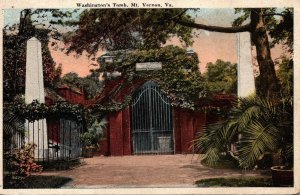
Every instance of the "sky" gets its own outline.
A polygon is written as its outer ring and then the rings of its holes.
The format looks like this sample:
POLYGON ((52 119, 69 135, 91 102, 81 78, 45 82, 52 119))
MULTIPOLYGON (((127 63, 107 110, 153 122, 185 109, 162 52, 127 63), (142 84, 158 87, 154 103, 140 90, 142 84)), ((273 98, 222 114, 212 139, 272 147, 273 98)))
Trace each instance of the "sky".
MULTIPOLYGON (((214 62, 219 59, 233 63, 237 63, 237 35, 235 34, 222 33, 212 32, 201 30, 197 30, 198 36, 194 38, 194 44, 190 48, 194 50, 198 55, 200 62, 199 67, 202 74, 206 71, 206 64, 209 62, 214 62)), ((79 76, 85 76, 89 74, 89 70, 95 68, 92 64, 97 63, 88 58, 84 52, 82 56, 78 56, 73 53, 67 55, 63 52, 59 50, 56 50, 51 47, 49 47, 53 58, 57 65, 62 64, 62 73, 65 74, 69 72, 75 72, 79 74, 79 76)), ((189 13, 194 16, 197 23, 201 23, 209 25, 226 26, 231 26, 232 22, 238 15, 234 14, 234 9, 200 9, 200 11, 189 13)), ((4 12, 4 25, 11 25, 19 22, 20 10, 16 9, 6 9, 4 12)), ((272 50, 272 55, 273 59, 278 58, 281 53, 280 47, 276 47, 276 48, 272 50)), ((169 40, 167 44, 180 45, 179 41, 175 38, 169 40)), ((100 51, 96 54, 96 58, 100 56, 105 52, 100 51)))

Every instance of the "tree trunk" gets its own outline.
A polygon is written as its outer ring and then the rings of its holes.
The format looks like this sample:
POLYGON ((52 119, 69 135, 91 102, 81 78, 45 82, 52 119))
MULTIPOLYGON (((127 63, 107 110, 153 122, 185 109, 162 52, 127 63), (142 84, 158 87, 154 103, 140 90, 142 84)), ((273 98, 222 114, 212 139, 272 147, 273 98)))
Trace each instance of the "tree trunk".
POLYGON ((265 97, 269 97, 276 98, 280 93, 280 88, 279 83, 276 76, 275 71, 274 63, 271 57, 270 47, 269 44, 266 26, 263 15, 263 9, 258 8, 254 9, 251 9, 250 23, 242 26, 230 27, 226 27, 212 26, 194 23, 195 22, 187 22, 179 20, 175 20, 178 24, 193 28, 206 30, 215 32, 232 33, 236 33, 248 31, 250 32, 252 41, 256 45, 257 61, 259 66, 260 76, 258 77, 258 81, 256 91, 258 96, 265 97))
POLYGON ((264 21, 262 9, 253 9, 251 12, 251 30, 250 28, 252 42, 256 45, 257 63, 258 61, 260 76, 259 74, 258 81, 257 94, 262 97, 271 97, 276 98, 279 94, 279 86, 275 71, 274 63, 271 57, 271 54, 269 44, 266 27, 264 21))

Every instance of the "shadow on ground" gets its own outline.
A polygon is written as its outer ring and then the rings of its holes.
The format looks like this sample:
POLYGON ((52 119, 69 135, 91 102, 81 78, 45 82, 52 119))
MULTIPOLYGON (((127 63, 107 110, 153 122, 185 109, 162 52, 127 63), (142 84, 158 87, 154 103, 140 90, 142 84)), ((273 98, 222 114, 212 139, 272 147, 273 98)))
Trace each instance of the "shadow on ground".
POLYGON ((72 179, 68 177, 54 176, 34 175, 33 175, 21 180, 19 179, 15 179, 10 176, 4 176, 3 185, 4 185, 4 189, 28 189, 47 188, 59 188, 61 187, 72 180, 72 179))

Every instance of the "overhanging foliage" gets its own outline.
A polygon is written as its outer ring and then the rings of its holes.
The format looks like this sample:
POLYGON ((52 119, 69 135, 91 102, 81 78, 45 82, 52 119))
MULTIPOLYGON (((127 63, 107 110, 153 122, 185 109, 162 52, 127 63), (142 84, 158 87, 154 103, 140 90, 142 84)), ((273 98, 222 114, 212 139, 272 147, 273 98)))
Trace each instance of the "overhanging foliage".
POLYGON ((25 104, 24 102, 20 101, 15 101, 11 103, 6 103, 4 106, 4 112, 7 112, 12 113, 22 119, 26 119, 31 122, 49 117, 53 117, 57 118, 58 117, 71 118, 78 121, 78 122, 82 122, 85 118, 84 114, 85 114, 82 106, 78 105, 76 105, 61 101, 57 102, 54 104, 49 106, 43 103, 39 103, 36 99, 33 102, 29 104, 25 104))
MULTIPOLYGON (((117 59, 111 63, 105 63, 103 59, 99 58, 98 60, 101 65, 100 72, 107 73, 117 71, 121 73, 125 81, 119 85, 122 85, 119 87, 124 87, 128 85, 133 85, 136 81, 143 80, 152 80, 158 83, 163 91, 170 99, 173 106, 176 106, 189 109, 195 109, 195 102, 204 92, 204 80, 200 73, 198 66, 199 61, 196 54, 191 55, 187 55, 186 50, 176 46, 167 46, 159 49, 155 49, 136 51, 118 52, 114 52, 113 56, 117 59), (162 62, 162 70, 142 71, 136 71, 135 67, 137 63, 141 63, 144 62, 162 62)), ((112 93, 112 99, 117 93, 112 93)), ((129 101, 124 101, 125 103, 129 103, 129 101)), ((109 78, 113 80, 117 78, 109 78)))

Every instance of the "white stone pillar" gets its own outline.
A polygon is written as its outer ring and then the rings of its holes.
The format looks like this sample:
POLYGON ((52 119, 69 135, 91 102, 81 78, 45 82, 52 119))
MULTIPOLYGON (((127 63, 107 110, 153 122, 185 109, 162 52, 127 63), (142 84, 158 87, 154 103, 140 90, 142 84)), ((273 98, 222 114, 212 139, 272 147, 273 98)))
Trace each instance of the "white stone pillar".
POLYGON ((250 33, 248 32, 237 33, 237 39, 238 39, 237 43, 238 53, 238 68, 237 66, 238 74, 238 97, 246 97, 250 95, 255 93, 255 85, 253 67, 252 61, 251 42, 250 33))
MULTIPOLYGON (((26 61, 25 96, 25 102, 28 104, 32 102, 33 100, 37 100, 41 103, 45 103, 45 94, 44 89, 43 70, 42 59, 41 42, 34 37, 33 37, 27 41, 26 57, 26 61)), ((33 143, 37 145, 37 146, 34 152, 34 157, 41 160, 47 158, 48 156, 47 130, 46 119, 43 119, 32 122, 28 122, 26 119, 25 126, 25 130, 27 137, 25 139, 26 143, 33 143)))

